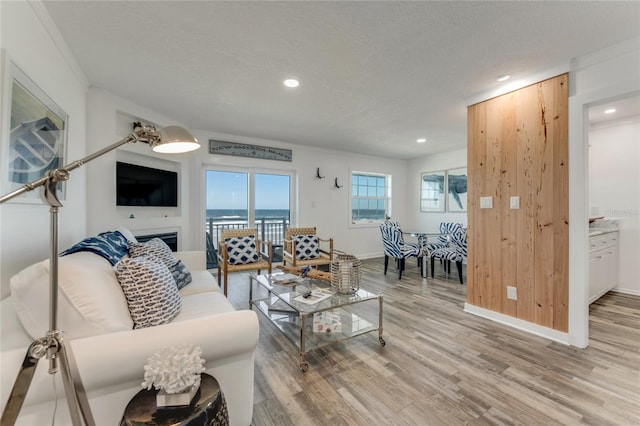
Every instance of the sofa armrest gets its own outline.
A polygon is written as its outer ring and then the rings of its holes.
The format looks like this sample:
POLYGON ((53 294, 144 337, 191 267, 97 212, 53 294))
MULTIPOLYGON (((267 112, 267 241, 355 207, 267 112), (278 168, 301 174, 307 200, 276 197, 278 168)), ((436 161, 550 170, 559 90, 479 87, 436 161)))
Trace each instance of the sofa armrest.
POLYGON ((192 271, 197 270, 206 270, 206 251, 180 251, 174 253, 175 257, 182 261, 188 269, 192 271))
MULTIPOLYGON (((253 354, 258 341, 259 325, 256 313, 247 309, 171 323, 158 326, 94 336, 66 341, 66 345, 71 348, 77 364, 84 387, 87 392, 134 385, 140 389, 140 385, 144 379, 144 367, 149 357, 163 348, 183 344, 192 344, 201 347, 206 369, 210 370, 227 363, 234 363, 238 359, 251 359, 250 367, 253 373, 253 354)), ((27 402, 32 404, 53 399, 53 393, 47 369, 48 363, 43 359, 37 369, 27 396, 27 402)), ((2 405, 6 401, 14 379, 26 353, 25 349, 2 352, 2 405)))
POLYGON ((221 361, 245 353, 251 353, 255 350, 258 340, 259 327, 256 313, 247 309, 141 329, 90 337, 71 341, 71 345, 76 358, 82 379, 87 390, 117 384, 133 379, 141 381, 144 379, 144 366, 150 356, 165 347, 183 344, 193 344, 200 347, 207 368, 221 361), (110 366, 118 368, 104 368, 110 366))

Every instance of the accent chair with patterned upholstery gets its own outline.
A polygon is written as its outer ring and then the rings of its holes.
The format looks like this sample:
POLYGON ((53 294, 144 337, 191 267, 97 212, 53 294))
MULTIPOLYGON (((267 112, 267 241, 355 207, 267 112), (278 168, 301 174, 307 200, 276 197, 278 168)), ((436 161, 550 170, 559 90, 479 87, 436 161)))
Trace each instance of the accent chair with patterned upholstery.
POLYGON ((435 242, 426 243, 430 252, 441 248, 445 248, 452 247, 451 240, 451 235, 463 228, 462 224, 458 223, 446 222, 441 222, 439 226, 439 231, 441 235, 438 236, 435 242))
POLYGON ((228 273, 231 272, 257 270, 258 274, 265 268, 270 274, 272 270, 273 249, 271 241, 261 241, 258 237, 257 229, 253 228, 247 228, 245 229, 226 229, 221 231, 217 256, 218 258, 218 283, 222 288, 222 283, 224 283, 224 295, 227 296, 228 290, 228 273), (220 281, 222 273, 224 276, 224 281, 220 281))
POLYGON ((397 261, 399 273, 398 279, 401 279, 405 264, 405 259, 413 257, 417 258, 421 268, 422 266, 421 258, 427 254, 426 247, 417 243, 408 243, 404 241, 401 229, 396 222, 386 221, 380 225, 380 229, 382 237, 384 256, 384 275, 387 273, 389 257, 393 257, 397 261))
POLYGON ((452 247, 445 247, 434 250, 430 252, 431 264, 431 274, 433 279, 434 273, 434 263, 435 259, 439 259, 445 262, 455 262, 457 267, 460 283, 463 284, 462 266, 463 260, 467 258, 467 229, 465 228, 459 227, 454 229, 454 230, 451 236, 452 247))
POLYGON ((333 238, 321 238, 317 236, 315 227, 302 227, 300 228, 288 228, 285 233, 285 239, 283 243, 283 265, 289 264, 294 267, 307 266, 316 267, 322 265, 328 265, 332 262, 334 253, 333 244, 333 238))

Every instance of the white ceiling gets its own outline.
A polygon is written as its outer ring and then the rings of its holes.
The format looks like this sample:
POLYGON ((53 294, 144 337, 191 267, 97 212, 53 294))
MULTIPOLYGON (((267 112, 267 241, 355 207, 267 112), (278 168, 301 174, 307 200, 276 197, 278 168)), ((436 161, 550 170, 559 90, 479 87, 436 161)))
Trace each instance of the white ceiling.
POLYGON ((591 127, 599 127, 605 125, 610 125, 617 122, 640 121, 640 95, 635 93, 619 98, 611 99, 589 106, 588 113, 588 119, 591 127))
POLYGON ((102 88, 171 117, 195 129, 406 159, 466 147, 466 100, 499 87, 496 77, 506 73, 522 78, 614 44, 640 36, 640 2, 583 1, 557 2, 387 2, 171 1, 49 1, 43 2, 92 86, 102 88), (296 76, 302 84, 296 90, 283 87, 283 79, 296 76), (419 137, 427 138, 427 143, 416 144, 419 137))

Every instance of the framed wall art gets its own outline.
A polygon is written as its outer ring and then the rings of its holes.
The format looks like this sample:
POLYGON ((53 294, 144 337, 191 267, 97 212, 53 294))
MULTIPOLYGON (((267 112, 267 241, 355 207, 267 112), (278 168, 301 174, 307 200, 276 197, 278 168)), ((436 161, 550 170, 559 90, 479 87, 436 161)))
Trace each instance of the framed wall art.
POLYGON ((421 183, 420 208, 422 212, 465 212, 467 209, 467 167, 463 167, 441 171, 421 173, 421 183))
POLYGON ((447 211, 454 212, 463 212, 467 210, 467 168, 460 168, 447 170, 447 211))
POLYGON ((445 212, 445 190, 446 180, 445 182, 446 171, 437 171, 435 172, 427 172, 421 174, 421 182, 420 209, 424 212, 445 212))
MULTIPOLYGON (((7 98, 2 100, 5 113, 8 117, 3 116, 2 153, 2 194, 7 193, 43 176, 50 170, 63 166, 66 152, 68 115, 23 72, 3 54, 3 87, 7 98)), ((14 200, 20 202, 40 202, 40 190, 33 190, 14 200)), ((58 199, 64 200, 64 183, 61 186, 58 199)))

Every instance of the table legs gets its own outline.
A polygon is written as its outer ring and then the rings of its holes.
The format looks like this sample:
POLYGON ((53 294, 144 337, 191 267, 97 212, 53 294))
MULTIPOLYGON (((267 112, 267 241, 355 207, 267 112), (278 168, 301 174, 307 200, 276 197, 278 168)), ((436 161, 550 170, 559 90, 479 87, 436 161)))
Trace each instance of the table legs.
POLYGON ((382 336, 383 332, 383 295, 379 293, 378 297, 379 303, 379 322, 378 326, 379 340, 380 344, 384 347, 386 343, 382 336))
POLYGON ((307 372, 309 368, 309 364, 305 360, 306 353, 305 342, 305 333, 307 314, 301 311, 300 318, 301 323, 300 336, 300 350, 299 352, 300 368, 303 372, 307 372))

